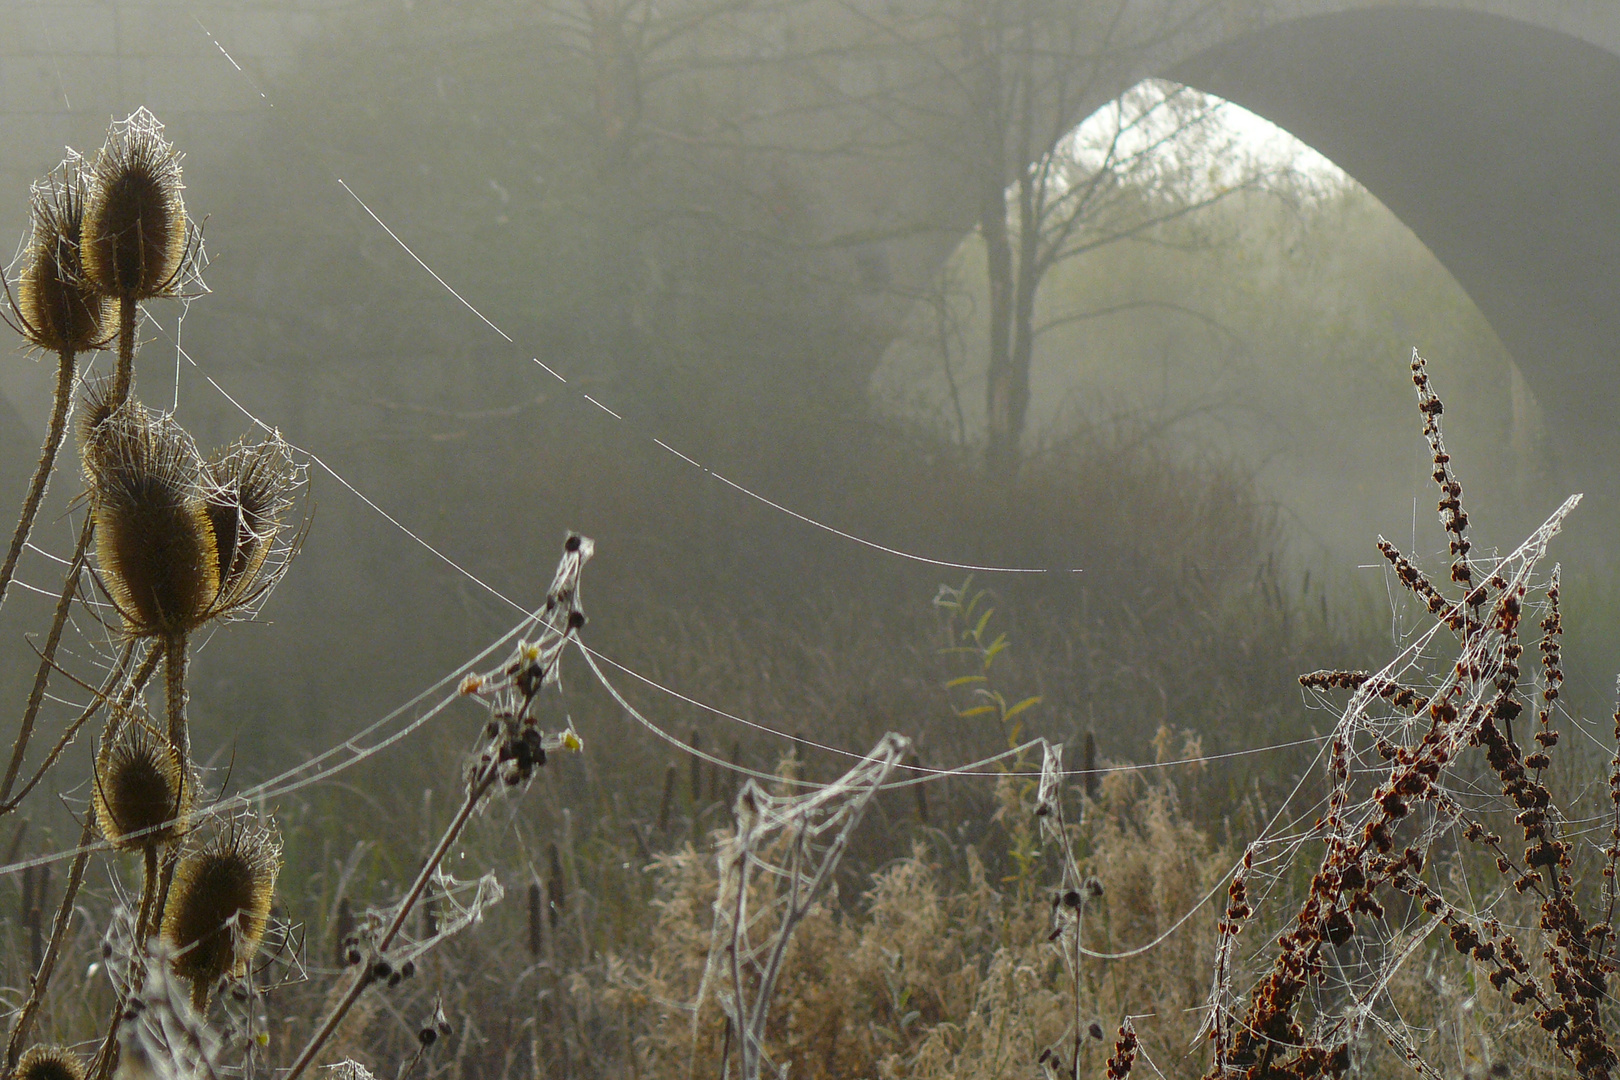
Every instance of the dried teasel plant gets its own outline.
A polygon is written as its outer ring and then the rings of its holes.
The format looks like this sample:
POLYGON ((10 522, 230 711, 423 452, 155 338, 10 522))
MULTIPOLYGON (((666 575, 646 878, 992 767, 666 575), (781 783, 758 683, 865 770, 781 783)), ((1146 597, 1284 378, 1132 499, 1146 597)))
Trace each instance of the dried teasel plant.
POLYGON ((5 282, 9 312, 4 320, 34 348, 58 355, 58 373, 45 440, 0 576, 0 604, 4 599, 48 486, 65 433, 73 398, 77 354, 100 348, 111 340, 106 301, 89 282, 82 268, 80 238, 85 202, 85 183, 79 160, 72 156, 30 190, 31 234, 24 250, 22 267, 13 292, 11 280, 5 282))
POLYGON ((81 242, 85 275, 104 296, 119 302, 119 355, 115 378, 116 400, 122 401, 128 394, 132 383, 136 317, 140 300, 175 295, 196 269, 200 256, 200 242, 187 220, 182 195, 181 156, 163 135, 164 126, 143 106, 124 120, 113 123, 91 169, 81 242))
MULTIPOLYGON (((131 1011, 161 1012, 185 1046, 201 1046, 183 1008, 162 1010, 141 996, 155 985, 150 951, 175 958, 156 965, 160 991, 183 974, 200 1008, 217 979, 238 972, 263 935, 280 852, 273 832, 238 819, 202 840, 188 836, 195 786, 185 714, 187 638, 208 621, 251 613, 284 573, 303 536, 287 520, 304 473, 279 435, 236 443, 206 460, 173 416, 149 410, 131 395, 140 303, 155 297, 176 296, 196 279, 201 260, 200 234, 185 217, 179 155, 152 114, 143 108, 111 127, 106 144, 89 165, 73 157, 32 191, 33 229, 14 277, 5 279, 10 313, 0 313, 30 345, 61 356, 57 399, 42 459, 0 582, 0 602, 55 463, 73 405, 77 353, 119 341, 115 374, 85 392, 79 425, 85 513, 0 790, 0 814, 14 810, 62 759, 84 724, 104 708, 109 716, 93 761, 91 800, 49 933, 10 1028, 4 1069, 15 1076, 82 907, 77 900, 92 853, 107 847, 144 854, 146 874, 127 965, 115 973, 116 1013, 89 1074, 105 1080, 117 1065, 117 1040, 131 1011), (94 695, 30 775, 21 771, 48 684, 57 673, 73 678, 56 659, 76 599, 101 616, 84 592, 86 570, 116 611, 118 652, 97 686, 79 683, 94 695), (167 725, 154 725, 141 710, 140 694, 161 665, 166 669, 167 725)), ((214 1075, 207 1054, 192 1055, 204 1075, 214 1075)))
POLYGON ((301 541, 302 528, 288 537, 289 516, 302 475, 285 440, 276 432, 260 443, 238 441, 206 461, 202 474, 207 510, 214 535, 220 585, 208 618, 227 618, 250 609, 280 581, 301 541))
POLYGON ((114 706, 115 712, 125 713, 116 736, 104 743, 96 759, 93 794, 96 824, 104 839, 116 849, 130 851, 166 847, 179 841, 186 833, 196 782, 177 750, 160 730, 139 713, 114 706))
POLYGON ((240 442, 204 462, 190 436, 168 414, 153 414, 136 400, 109 407, 117 391, 102 383, 88 397, 82 450, 101 580, 122 621, 125 637, 157 639, 163 650, 166 672, 168 736, 184 757, 189 755, 185 679, 189 636, 206 623, 250 610, 282 578, 298 545, 301 530, 288 540, 288 513, 302 476, 285 441, 275 434, 258 444, 240 442))
POLYGON ((29 1049, 19 1062, 14 1074, 15 1080, 86 1080, 86 1067, 82 1058, 68 1047, 48 1045, 38 1045, 29 1049))
POLYGON ((168 736, 188 757, 188 736, 185 720, 185 671, 187 636, 204 623, 220 587, 218 554, 201 480, 202 460, 191 438, 170 416, 150 413, 139 402, 129 401, 117 407, 91 429, 83 453, 100 582, 121 619, 123 636, 130 639, 153 638, 160 644, 166 663, 168 736))
POLYGON ((153 907, 159 884, 159 853, 180 842, 188 828, 196 783, 189 766, 177 748, 139 712, 113 706, 116 735, 104 740, 96 761, 93 783, 94 820, 104 839, 116 849, 142 852, 144 861, 142 893, 134 930, 135 950, 142 951, 151 930, 153 907))
POLYGON ((190 984, 192 1006, 201 1014, 218 980, 243 975, 264 936, 281 861, 281 843, 274 829, 243 815, 232 819, 209 839, 184 853, 179 861, 163 912, 161 936, 172 953, 171 967, 176 975, 190 984))

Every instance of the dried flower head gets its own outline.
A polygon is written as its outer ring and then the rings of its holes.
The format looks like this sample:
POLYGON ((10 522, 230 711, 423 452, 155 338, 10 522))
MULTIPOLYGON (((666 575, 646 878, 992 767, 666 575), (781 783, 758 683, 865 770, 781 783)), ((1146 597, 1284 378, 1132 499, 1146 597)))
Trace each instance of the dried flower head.
POLYGON ((167 414, 154 415, 133 400, 112 411, 90 430, 83 454, 95 525, 99 567, 109 594, 125 623, 126 632, 135 637, 183 635, 207 620, 221 584, 212 524, 199 480, 203 463, 190 436, 167 414))
POLYGON ((193 794, 193 782, 177 748, 143 717, 127 713, 118 735, 103 745, 97 758, 93 796, 98 826, 104 838, 115 847, 128 850, 165 846, 178 840, 186 830, 193 794))
POLYGON ((205 465, 203 480, 208 513, 215 539, 220 586, 211 614, 227 615, 253 605, 275 585, 283 574, 297 543, 277 547, 288 523, 284 520, 293 503, 292 493, 301 479, 287 443, 277 433, 259 444, 235 443, 205 465), (272 563, 271 556, 279 551, 279 558, 272 563))
POLYGON ((15 1076, 16 1080, 85 1080, 86 1072, 84 1063, 80 1057, 66 1047, 37 1045, 25 1053, 18 1064, 15 1076))
POLYGON ((30 190, 32 227, 14 297, 9 295, 13 315, 6 320, 34 346, 54 353, 72 353, 96 349, 108 343, 115 332, 107 316, 107 302, 86 279, 81 262, 80 236, 85 204, 85 185, 78 159, 73 156, 30 190))
POLYGON ((178 864, 162 920, 162 940, 174 950, 173 967, 175 974, 191 983, 193 1004, 201 1011, 219 978, 242 975, 264 935, 281 860, 280 840, 273 831, 245 817, 236 819, 206 844, 186 854, 178 864))
POLYGON ((114 379, 111 376, 88 383, 84 390, 76 421, 82 462, 88 476, 91 470, 90 457, 102 443, 96 431, 114 412, 116 401, 114 379))
POLYGON ((182 196, 180 156, 163 136, 163 125, 144 107, 110 127, 106 144, 97 156, 89 184, 81 242, 85 274, 104 295, 130 301, 173 294, 188 271, 192 253, 182 196))

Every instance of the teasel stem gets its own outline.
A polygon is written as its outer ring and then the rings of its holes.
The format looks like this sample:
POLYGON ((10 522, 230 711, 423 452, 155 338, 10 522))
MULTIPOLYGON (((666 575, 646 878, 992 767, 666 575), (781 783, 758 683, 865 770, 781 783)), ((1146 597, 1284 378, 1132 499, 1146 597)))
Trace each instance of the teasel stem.
POLYGON ((119 298, 118 356, 110 405, 115 409, 127 399, 132 386, 136 322, 139 310, 138 302, 128 296, 119 298))
MULTIPOLYGON (((144 849, 144 872, 142 897, 135 927, 135 937, 137 948, 142 951, 137 954, 136 966, 144 967, 144 943, 150 935, 152 908, 156 896, 159 873, 158 855, 160 846, 156 844, 147 844, 144 849)), ((134 985, 139 981, 132 977, 130 985, 134 985)))
MULTIPOLYGON (((463 803, 377 941, 376 947, 379 952, 386 950, 400 931, 413 908, 424 892, 434 873, 499 775, 495 762, 491 761, 469 780, 467 793, 463 803)), ((298 1080, 325 1043, 331 1038, 346 1015, 364 991, 375 979, 373 963, 364 961, 350 986, 281 1080, 298 1080)))
MULTIPOLYGON (((95 818, 93 807, 86 816, 75 855, 53 925, 52 934, 40 966, 33 979, 28 998, 19 1012, 7 1044, 5 1069, 8 1074, 15 1069, 32 1024, 47 990, 73 914, 77 893, 81 886, 95 836, 95 818)), ((158 651, 153 649, 139 669, 119 693, 117 704, 126 707, 133 701, 155 670, 158 651)), ((113 709, 103 730, 103 740, 116 734, 121 710, 113 709)), ((112 685, 121 677, 133 650, 132 646, 121 658, 109 681, 112 685)))
POLYGON ((20 518, 0 573, 0 605, 2 605, 14 576, 16 565, 31 533, 31 528, 48 487, 56 456, 64 439, 68 415, 71 409, 73 384, 76 371, 75 352, 65 349, 59 355, 59 369, 52 412, 40 458, 21 512, 20 518))
POLYGON ((21 767, 54 663, 54 659, 73 599, 78 589, 80 577, 93 530, 93 518, 87 513, 75 551, 65 575, 51 627, 41 654, 41 660, 14 746, 12 756, 4 780, 0 782, 0 804, 8 800, 21 767))
POLYGON ((94 817, 92 813, 87 815, 78 846, 54 920, 51 936, 39 968, 33 977, 29 995, 20 1011, 9 1038, 6 1051, 6 1073, 11 1074, 15 1069, 48 986, 74 913, 77 891, 81 886, 94 838, 94 817))
POLYGON ((168 737, 171 744, 179 753, 183 767, 190 768, 189 737, 186 713, 188 697, 185 682, 188 656, 186 635, 181 633, 169 636, 164 644, 168 737))
MULTIPOLYGON (((44 760, 16 794, 8 800, 0 803, 0 814, 16 809, 55 764, 59 757, 74 740, 80 730, 99 710, 112 689, 125 676, 137 644, 134 639, 126 643, 111 672, 92 700, 75 720, 70 723, 44 760)), ((155 668, 156 656, 150 654, 137 678, 140 685, 144 685, 155 668)))
POLYGON ((90 1080, 102 1080, 117 1067, 119 1056, 117 1032, 130 997, 144 983, 147 957, 147 942, 159 879, 158 844, 149 844, 144 849, 144 875, 142 896, 136 923, 128 977, 124 991, 117 995, 107 1031, 87 1074, 90 1080))

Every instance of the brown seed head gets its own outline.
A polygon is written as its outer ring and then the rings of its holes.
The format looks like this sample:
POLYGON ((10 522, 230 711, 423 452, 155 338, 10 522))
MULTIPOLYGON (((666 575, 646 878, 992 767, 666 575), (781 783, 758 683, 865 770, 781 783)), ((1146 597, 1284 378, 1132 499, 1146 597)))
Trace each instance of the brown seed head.
POLYGON ((24 1054, 17 1067, 15 1075, 16 1080, 85 1080, 86 1072, 84 1063, 80 1057, 65 1047, 37 1045, 24 1054))
POLYGON ((81 243, 85 273, 103 295, 128 301, 173 294, 190 269, 187 223, 183 206, 180 156, 163 136, 163 125, 144 107, 109 128, 107 142, 97 156, 88 188, 81 243))
POLYGON ((97 759, 93 797, 98 828, 108 842, 125 851, 164 846, 177 841, 186 831, 194 786, 179 752, 145 718, 133 713, 126 714, 119 734, 102 747, 97 759))
POLYGON ((173 971, 193 985, 193 1001, 201 1009, 215 983, 223 976, 237 976, 244 973, 265 932, 277 875, 281 864, 279 839, 273 831, 246 818, 239 818, 205 845, 188 853, 178 864, 162 921, 162 938, 174 950, 173 971))
POLYGON ((125 632, 135 637, 177 635, 189 632, 206 621, 219 590, 219 566, 212 525, 199 481, 202 463, 192 439, 168 415, 153 415, 133 400, 108 414, 91 432, 83 454, 96 530, 98 564, 107 588, 125 621, 125 632))
POLYGON ((80 445, 81 458, 88 478, 91 472, 90 457, 102 444, 96 430, 114 413, 114 378, 110 376, 90 383, 85 388, 76 421, 80 445))
POLYGON ((276 546, 286 527, 285 517, 293 502, 292 493, 301 479, 287 443, 275 433, 259 445, 237 442, 210 460, 205 467, 203 477, 208 513, 215 538, 220 586, 212 613, 226 616, 250 606, 263 597, 281 577, 296 544, 276 546), (267 569, 272 554, 280 551, 277 560, 267 569))
POLYGON ((86 279, 80 259, 80 236, 85 203, 85 185, 77 157, 66 160, 55 172, 33 185, 30 194, 32 232, 24 254, 23 268, 11 301, 12 317, 7 320, 35 347, 57 353, 88 351, 105 345, 113 334, 107 314, 107 302, 86 279))

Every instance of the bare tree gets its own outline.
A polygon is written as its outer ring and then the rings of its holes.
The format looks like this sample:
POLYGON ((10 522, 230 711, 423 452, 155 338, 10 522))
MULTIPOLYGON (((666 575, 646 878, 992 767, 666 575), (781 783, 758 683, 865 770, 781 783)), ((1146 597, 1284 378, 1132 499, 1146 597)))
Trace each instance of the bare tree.
POLYGON ((1197 212, 1266 178, 1236 151, 1231 130, 1218 121, 1224 104, 1188 87, 1141 78, 1166 43, 1233 5, 1216 0, 1169 0, 1144 17, 1145 6, 1120 0, 970 0, 883 8, 844 0, 845 11, 868 29, 867 59, 881 47, 896 74, 879 88, 844 99, 886 128, 893 153, 909 142, 914 170, 917 162, 949 168, 959 196, 932 210, 940 219, 900 224, 893 236, 933 232, 942 240, 970 227, 985 243, 988 296, 986 469, 995 476, 1016 474, 1029 403, 1030 372, 1038 336, 1047 329, 1155 303, 1150 301, 1098 312, 1074 312, 1037 325, 1037 297, 1048 274, 1060 264, 1121 242, 1188 244, 1197 232, 1186 227, 1197 212))
POLYGON ((976 227, 985 244, 989 295, 986 468, 996 476, 1017 473, 1030 396, 1030 374, 1037 337, 1048 329, 1107 313, 1076 313, 1036 325, 1036 301, 1044 279, 1059 264, 1122 242, 1186 243, 1187 233, 1174 240, 1166 228, 1263 179, 1264 173, 1235 154, 1231 132, 1218 121, 1222 103, 1190 88, 1156 81, 1139 83, 1076 129, 1075 120, 1098 95, 1100 77, 1121 67, 1106 45, 1099 51, 1095 34, 1119 13, 1117 3, 1050 3, 1045 0, 971 0, 963 22, 968 145, 975 153, 976 227))

